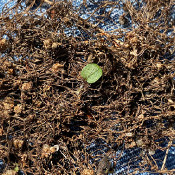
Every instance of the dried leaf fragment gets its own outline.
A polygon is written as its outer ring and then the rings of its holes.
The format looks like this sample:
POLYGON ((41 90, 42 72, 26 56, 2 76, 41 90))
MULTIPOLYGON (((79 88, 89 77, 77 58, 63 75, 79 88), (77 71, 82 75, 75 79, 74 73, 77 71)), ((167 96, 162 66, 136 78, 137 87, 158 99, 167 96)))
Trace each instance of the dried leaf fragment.
POLYGON ((97 171, 97 175, 107 175, 111 166, 110 160, 108 156, 106 154, 101 160, 99 163, 97 171))
POLYGON ((64 69, 64 65, 57 63, 55 63, 52 67, 51 69, 53 73, 54 71, 55 73, 59 71, 63 71, 64 69))

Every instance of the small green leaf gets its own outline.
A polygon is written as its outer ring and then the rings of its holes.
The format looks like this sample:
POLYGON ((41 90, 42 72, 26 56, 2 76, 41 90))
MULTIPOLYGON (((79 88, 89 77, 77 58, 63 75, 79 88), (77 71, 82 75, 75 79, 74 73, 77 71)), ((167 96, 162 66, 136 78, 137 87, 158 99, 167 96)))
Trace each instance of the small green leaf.
POLYGON ((18 172, 19 170, 18 164, 16 162, 15 166, 16 165, 14 169, 14 171, 18 172))
POLYGON ((81 76, 89 83, 95 83, 102 75, 102 70, 98 65, 94 63, 91 63, 87 65, 82 69, 81 74, 81 76))

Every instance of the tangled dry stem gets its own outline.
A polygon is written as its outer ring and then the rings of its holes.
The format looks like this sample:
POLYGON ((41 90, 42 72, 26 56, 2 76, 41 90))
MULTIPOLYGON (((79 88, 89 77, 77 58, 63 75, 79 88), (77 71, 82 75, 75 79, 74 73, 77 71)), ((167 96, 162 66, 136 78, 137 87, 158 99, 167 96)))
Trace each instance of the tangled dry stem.
POLYGON ((123 2, 104 2, 98 3, 96 8, 87 19, 80 18, 81 7, 89 8, 85 0, 78 10, 68 1, 52 2, 46 12, 37 13, 43 9, 43 4, 52 1, 45 1, 31 11, 38 1, 26 1, 26 6, 20 1, 11 8, 3 7, 0 19, 0 49, 1 53, 0 64, 0 92, 1 96, 0 111, 0 156, 7 164, 4 170, 13 169, 17 164, 25 173, 40 174, 87 174, 102 173, 97 160, 104 155, 90 151, 89 145, 97 141, 102 141, 106 143, 108 157, 112 158, 113 153, 119 149, 123 150, 139 147, 143 150, 140 154, 139 172, 151 170, 157 172, 170 173, 174 170, 168 171, 165 166, 166 156, 160 170, 151 154, 157 149, 166 150, 173 144, 161 148, 161 138, 172 144, 174 138, 175 85, 174 80, 174 59, 172 59, 174 52, 174 24, 171 16, 173 1, 145 0, 141 5, 137 1, 138 9, 129 1, 123 2), (80 76, 80 72, 85 65, 91 62, 97 63, 103 70, 103 77, 97 82, 91 85, 86 83, 80 76), (115 8, 123 8, 125 12, 119 19, 120 25, 128 25, 130 19, 133 26, 130 31, 123 27, 109 32, 99 27, 107 19, 115 25, 119 25, 110 15, 115 8), (112 11, 104 11, 110 7, 112 11), (97 19, 93 24, 92 18, 97 19), (101 9, 101 14, 96 13, 101 9))

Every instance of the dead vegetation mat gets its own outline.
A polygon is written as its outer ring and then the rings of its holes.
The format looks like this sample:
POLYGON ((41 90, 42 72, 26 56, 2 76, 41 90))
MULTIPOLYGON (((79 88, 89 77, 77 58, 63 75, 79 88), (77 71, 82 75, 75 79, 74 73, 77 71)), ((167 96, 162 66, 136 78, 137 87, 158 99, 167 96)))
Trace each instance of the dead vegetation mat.
POLYGON ((96 4, 94 0, 89 2, 96 7, 87 19, 82 18, 80 14, 83 8, 88 9, 88 2, 83 1, 79 8, 73 6, 71 1, 59 1, 54 3, 50 1, 23 1, 19 1, 11 7, 4 6, 0 16, 0 114, 0 158, 4 163, 1 173, 5 173, 10 170, 14 173, 20 170, 25 174, 108 174, 108 166, 105 170, 99 167, 104 165, 98 161, 106 154, 110 159, 114 157, 115 165, 120 158, 112 155, 118 151, 138 147, 143 150, 139 156, 140 162, 136 170, 143 171, 166 172, 171 173, 172 169, 167 171, 165 161, 160 169, 151 155, 158 149, 166 150, 173 144, 174 134, 175 89, 174 70, 174 21, 171 15, 173 8, 173 1, 145 0, 140 3, 136 1, 136 5, 129 1, 121 2, 103 1, 96 4), (103 70, 103 77, 94 84, 89 84, 81 78, 80 73, 83 67, 92 62, 98 64, 103 70), (105 12, 106 8, 124 8, 124 13, 119 17, 119 23, 114 21, 110 14, 112 10, 105 12), (106 18, 115 25, 121 24, 121 28, 106 32, 100 25, 105 25, 106 18), (107 149, 103 150, 97 147, 93 152, 90 148, 93 143, 100 143, 107 149), (160 137, 168 142, 167 147, 161 147, 160 137), (44 3, 48 8, 43 12, 45 7, 44 3))

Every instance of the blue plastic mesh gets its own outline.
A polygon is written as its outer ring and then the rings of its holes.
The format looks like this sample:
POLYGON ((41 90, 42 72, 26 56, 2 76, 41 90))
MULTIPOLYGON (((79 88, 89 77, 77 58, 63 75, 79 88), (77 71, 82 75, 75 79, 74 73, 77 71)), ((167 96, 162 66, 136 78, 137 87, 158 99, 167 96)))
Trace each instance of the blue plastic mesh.
MULTIPOLYGON (((131 173, 139 175, 157 175, 160 173, 156 173, 144 172, 143 168, 141 171, 144 173, 136 172, 135 173, 135 168, 139 169, 139 164, 142 160, 141 156, 138 155, 145 151, 140 149, 140 148, 131 148, 133 149, 124 150, 122 154, 115 167, 115 173, 112 174, 127 174, 131 173)), ((94 9, 98 7, 98 3, 93 5, 90 1, 86 1, 90 3, 89 4, 86 8, 82 6, 83 0, 72 0, 72 3, 75 8, 79 9, 79 13, 80 17, 84 19, 89 19, 94 24, 96 24, 96 19, 100 20, 100 13, 105 13, 104 11, 98 10, 94 15, 90 17, 90 16, 94 10, 94 9)), ((123 28, 123 27, 119 22, 119 16, 123 14, 123 9, 118 7, 118 5, 115 6, 117 7, 113 9, 111 13, 110 18, 106 18, 104 17, 102 21, 98 26, 100 26, 103 30, 108 31, 112 31, 116 29, 123 28)), ((169 170, 175 169, 175 147, 170 147, 168 153, 166 162, 165 167, 169 170)), ((153 156, 154 160, 155 159, 159 169, 161 169, 166 152, 167 151, 156 150, 155 154, 153 156)), ((105 145, 107 144, 103 143, 103 144, 99 142, 98 144, 96 143, 90 145, 89 150, 92 151, 101 149, 103 153, 107 151, 107 147, 105 145)), ((5 3, 9 2, 11 0, 0 0, 0 12, 2 12, 2 9, 5 3)), ((135 27, 137 26, 133 26, 131 22, 130 22, 128 26, 125 29, 125 31, 128 31, 135 27)), ((1 173, 5 166, 2 159, 0 160, 0 171, 1 173)), ((8 3, 7 7, 11 7, 15 4, 16 0, 12 2, 8 3)), ((174 19, 175 21, 175 11, 172 10, 172 19, 174 19)), ((166 139, 163 143, 162 147, 167 147, 167 143, 166 139)), ((109 8, 105 8, 106 13, 112 9, 109 5, 109 8)), ((121 153, 120 149, 116 154, 116 159, 118 158, 117 156, 121 153)), ((170 59, 174 59, 174 54, 172 54, 170 59)), ((92 1, 95 2, 100 2, 100 0, 95 0, 97 1, 92 1)), ((171 34, 171 30, 167 35, 171 34)), ((136 8, 139 8, 136 3, 136 8)), ((132 3, 136 1, 132 0, 132 3)), ((114 1, 112 2, 118 2, 116 1, 112 0, 114 1)))

